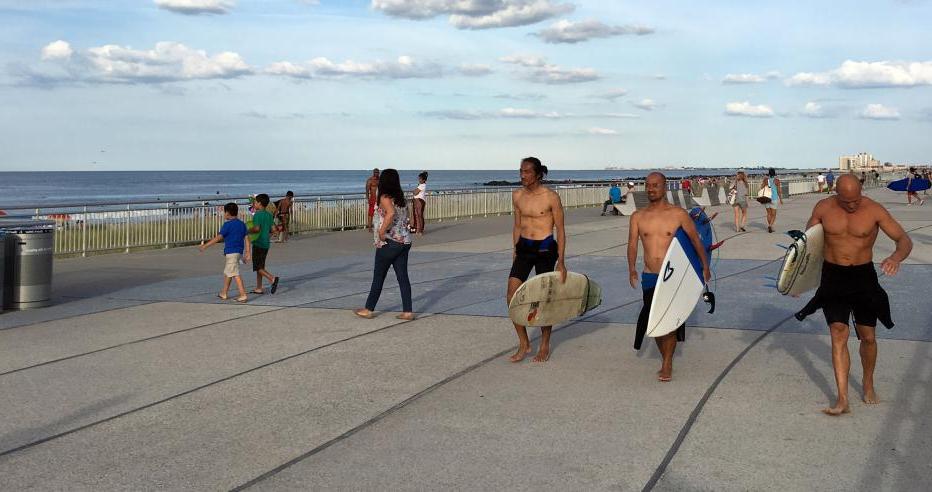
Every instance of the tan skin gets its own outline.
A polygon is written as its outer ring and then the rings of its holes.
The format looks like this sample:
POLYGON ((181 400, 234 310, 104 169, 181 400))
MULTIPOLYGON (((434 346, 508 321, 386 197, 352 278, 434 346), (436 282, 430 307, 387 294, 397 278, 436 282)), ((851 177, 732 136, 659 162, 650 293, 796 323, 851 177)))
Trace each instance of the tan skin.
MULTIPOLYGON (((630 221, 627 253, 630 285, 633 289, 638 287, 639 276, 636 266, 639 240, 643 247, 644 273, 656 273, 660 272, 664 258, 678 228, 682 227, 687 234, 702 261, 704 278, 707 283, 711 276, 704 248, 692 220, 684 209, 669 203, 666 199, 666 181, 661 173, 651 173, 646 179, 646 189, 650 203, 647 208, 636 211, 631 217, 630 221)), ((671 333, 655 339, 662 356, 662 364, 657 378, 662 382, 670 381, 672 377, 672 362, 677 342, 675 333, 671 333)))
MULTIPOLYGON (((365 185, 366 189, 365 196, 366 194, 367 203, 373 201, 377 196, 378 183, 380 174, 379 169, 374 169, 372 175, 367 180, 365 185)), ((373 226, 372 218, 370 215, 367 219, 367 229, 371 230, 373 226)))
MULTIPOLYGON (((566 282, 567 271, 564 262, 565 241, 564 214, 562 203, 558 194, 552 190, 542 185, 540 181, 542 177, 537 175, 532 163, 522 163, 520 170, 522 188, 513 191, 514 220, 512 245, 517 244, 519 237, 535 240, 543 240, 553 233, 558 246, 558 259, 554 270, 561 273, 561 281, 566 282)), ((511 362, 520 362, 530 353, 531 349, 526 326, 514 325, 519 342, 519 346, 515 354, 510 357, 511 362)), ((550 355, 550 338, 552 326, 541 327, 541 340, 537 355, 533 358, 533 362, 546 362, 550 355)), ((520 279, 509 277, 506 299, 508 304, 522 283, 520 279)))
MULTIPOLYGON (((742 208, 736 205, 737 206, 733 206, 734 212, 735 231, 738 232, 746 226, 747 222, 747 207, 742 208)), ((732 188, 736 187, 739 181, 744 183, 745 189, 750 190, 750 187, 745 173, 741 172, 736 174, 735 183, 732 188)))
MULTIPOLYGON (((837 195, 822 200, 816 205, 806 227, 822 224, 825 238, 824 260, 841 266, 862 265, 873 261, 873 247, 880 229, 896 243, 895 252, 881 262, 881 270, 885 275, 894 276, 898 272, 900 263, 907 258, 912 249, 912 241, 900 225, 883 206, 861 194, 861 185, 855 175, 843 175, 836 182, 837 195)), ((848 400, 848 378, 850 366, 850 358, 848 350, 849 326, 844 323, 833 323, 829 325, 832 341, 832 359, 838 391, 838 398, 833 406, 823 409, 824 414, 836 416, 850 412, 848 400)), ((874 386, 873 376, 877 357, 877 346, 875 336, 875 327, 856 325, 856 330, 861 341, 859 351, 863 369, 863 401, 868 404, 875 404, 879 402, 874 386)))

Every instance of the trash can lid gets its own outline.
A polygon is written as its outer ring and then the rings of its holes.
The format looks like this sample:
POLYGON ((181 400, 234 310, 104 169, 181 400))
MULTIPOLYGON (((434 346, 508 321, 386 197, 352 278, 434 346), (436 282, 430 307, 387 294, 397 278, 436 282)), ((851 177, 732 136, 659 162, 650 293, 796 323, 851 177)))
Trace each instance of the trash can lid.
POLYGON ((33 232, 55 228, 55 221, 51 220, 25 218, 7 217, 0 217, 0 233, 7 232, 17 233, 22 232, 33 232))

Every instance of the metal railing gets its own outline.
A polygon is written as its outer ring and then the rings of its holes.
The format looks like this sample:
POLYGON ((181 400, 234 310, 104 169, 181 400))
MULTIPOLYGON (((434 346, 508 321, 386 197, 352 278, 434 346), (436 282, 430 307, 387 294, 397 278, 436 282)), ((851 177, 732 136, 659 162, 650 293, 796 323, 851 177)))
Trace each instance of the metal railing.
MULTIPOLYGON (((130 251, 136 249, 180 246, 198 244, 213 237, 225 221, 222 205, 131 202, 133 203, 84 205, 67 204, 63 206, 10 209, 16 215, 56 220, 55 255, 84 255, 101 252, 130 251)), ((361 195, 314 196, 295 198, 288 229, 290 233, 301 233, 353 229, 366 227, 368 206, 366 198, 361 195)), ((444 190, 428 194, 424 220, 435 222, 482 216, 510 214, 512 210, 512 187, 480 190, 444 190)), ((554 186, 565 207, 572 208, 602 205, 607 197, 609 186, 593 185, 554 186)), ((788 196, 818 191, 814 178, 782 179, 788 196)), ((240 219, 249 220, 247 197, 221 200, 240 203, 240 219)), ((644 190, 643 182, 636 182, 634 191, 644 190)), ((697 185, 693 191, 700 191, 697 185)))

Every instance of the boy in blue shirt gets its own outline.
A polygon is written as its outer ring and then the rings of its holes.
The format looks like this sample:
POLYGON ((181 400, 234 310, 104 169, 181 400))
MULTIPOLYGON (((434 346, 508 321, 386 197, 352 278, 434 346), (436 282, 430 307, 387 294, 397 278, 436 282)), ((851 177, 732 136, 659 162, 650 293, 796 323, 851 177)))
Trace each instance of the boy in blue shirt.
POLYGON ((201 252, 223 240, 225 261, 223 287, 218 297, 223 300, 227 299, 232 280, 235 279, 239 294, 236 302, 245 303, 248 299, 239 270, 240 259, 250 260, 251 246, 247 238, 248 231, 246 226, 238 217, 238 207, 236 203, 231 202, 224 205, 224 216, 226 220, 219 232, 214 238, 199 247, 201 252))

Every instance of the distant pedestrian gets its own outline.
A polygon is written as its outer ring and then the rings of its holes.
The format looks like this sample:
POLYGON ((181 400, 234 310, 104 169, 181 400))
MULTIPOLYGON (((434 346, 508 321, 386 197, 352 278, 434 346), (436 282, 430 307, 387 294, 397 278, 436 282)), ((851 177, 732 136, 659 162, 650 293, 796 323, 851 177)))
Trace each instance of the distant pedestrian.
POLYGON ((403 311, 397 318, 410 321, 414 319, 412 304, 411 287, 408 275, 408 258, 411 245, 411 240, 406 203, 397 170, 387 168, 380 176, 378 183, 378 206, 374 218, 374 241, 376 249, 372 283, 365 307, 354 310, 355 315, 365 318, 371 318, 380 296, 388 269, 393 268, 399 284, 403 311))
POLYGON ((683 191, 686 196, 692 195, 691 182, 689 179, 684 177, 681 181, 681 188, 683 191))
POLYGON ((826 177, 822 172, 820 172, 817 177, 818 190, 819 194, 824 192, 826 177))
POLYGON ((735 232, 746 232, 745 227, 747 223, 748 198, 749 185, 745 171, 738 171, 736 175, 734 184, 732 185, 729 197, 729 201, 734 210, 735 232))
POLYGON ((762 181, 758 195, 760 201, 764 206, 766 210, 768 227, 768 233, 774 232, 774 227, 777 214, 777 203, 779 200, 779 205, 783 205, 781 186, 780 180, 776 177, 775 168, 770 168, 768 172, 768 176, 762 181))
POLYGON ((289 227, 292 211, 294 199, 294 194, 292 191, 288 191, 285 197, 278 201, 276 204, 277 217, 279 221, 279 238, 276 242, 280 243, 287 242, 289 234, 289 227))
POLYGON ((247 240, 247 227, 238 217, 238 207, 236 203, 231 202, 224 205, 224 212, 225 222, 216 236, 198 248, 202 251, 223 240, 225 261, 223 288, 217 296, 223 300, 227 300, 232 281, 235 280, 239 295, 236 299, 237 302, 246 303, 248 298, 239 270, 239 264, 242 259, 249 260, 251 256, 250 244, 247 240))
POLYGON ((372 230, 373 226, 373 216, 377 205, 378 191, 378 185, 380 177, 380 172, 378 168, 374 168, 371 175, 367 180, 365 186, 365 194, 368 206, 367 213, 367 229, 372 230))
POLYGON ((603 205, 603 209, 601 215, 605 216, 609 207, 613 207, 614 204, 618 204, 622 203, 623 198, 621 190, 618 185, 618 183, 612 183, 612 184, 609 190, 609 199, 605 201, 603 205))
POLYGON ((924 205, 925 200, 920 197, 916 191, 910 190, 913 180, 922 179, 922 176, 917 172, 916 168, 912 167, 909 171, 907 175, 907 205, 912 205, 912 199, 915 198, 920 206, 924 205))
POLYGON ((263 277, 270 282, 270 293, 275 294, 279 284, 279 277, 267 272, 266 265, 267 256, 270 248, 270 237, 274 223, 274 219, 271 213, 266 210, 269 205, 270 199, 268 195, 263 193, 255 197, 254 205, 257 210, 252 219, 253 226, 248 232, 258 234, 252 242, 252 264, 253 270, 256 274, 256 286, 252 292, 256 294, 264 294, 263 283, 263 277))
POLYGON ((826 181, 827 188, 826 192, 831 194, 834 189, 835 176, 832 170, 830 168, 827 172, 825 177, 826 181))
POLYGON ((412 204, 413 218, 412 231, 420 235, 424 234, 425 225, 424 221, 425 217, 426 203, 426 184, 428 177, 428 172, 424 171, 418 175, 419 183, 417 187, 413 190, 413 197, 412 204))

